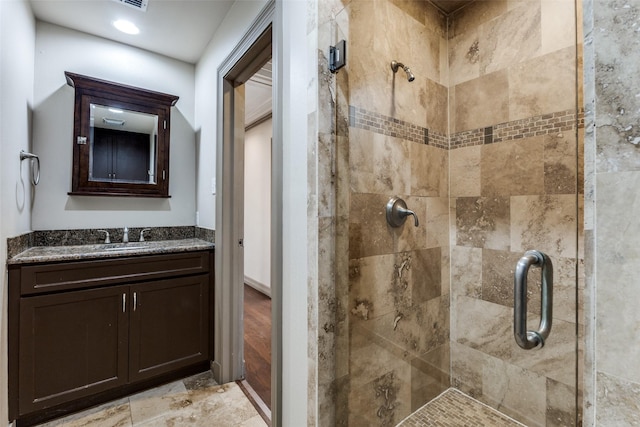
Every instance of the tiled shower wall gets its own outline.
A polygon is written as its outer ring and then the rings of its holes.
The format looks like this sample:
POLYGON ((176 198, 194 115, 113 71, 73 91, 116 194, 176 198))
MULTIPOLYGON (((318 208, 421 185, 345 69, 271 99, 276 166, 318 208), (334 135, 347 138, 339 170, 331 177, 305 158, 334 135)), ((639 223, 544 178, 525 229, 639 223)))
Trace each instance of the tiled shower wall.
POLYGON ((640 79, 637 72, 638 53, 640 46, 637 29, 640 16, 640 4, 635 1, 605 0, 584 0, 585 50, 585 167, 585 245, 588 285, 586 312, 588 321, 586 347, 585 426, 625 426, 640 425, 640 313, 637 305, 640 295, 638 283, 638 268, 640 261, 638 242, 640 237, 638 189, 640 185, 640 154, 637 147, 640 137, 640 79))
MULTIPOLYGON (((577 230, 583 223, 578 209, 577 182, 583 182, 578 160, 576 104, 576 11, 572 1, 542 1, 518 2, 494 1, 473 2, 452 16, 449 37, 450 79, 450 116, 451 276, 451 370, 453 386, 530 426, 569 426, 575 424, 577 363, 576 344, 576 288, 577 230), (550 256, 554 265, 554 303, 553 330, 543 349, 531 352, 520 349, 513 339, 513 275, 518 259, 529 249, 541 250, 550 256)), ((529 329, 537 328, 540 305, 539 283, 533 282, 537 269, 529 273, 529 329)))
MULTIPOLYGON (((393 425, 453 383, 464 391, 531 425, 570 425, 575 406, 575 280, 576 230, 578 226, 576 175, 580 173, 576 162, 575 15, 572 1, 482 1, 473 3, 448 19, 427 2, 399 0, 337 0, 318 3, 319 89, 318 144, 310 148, 316 152, 318 176, 328 178, 333 192, 327 192, 335 221, 318 230, 336 232, 332 248, 319 243, 319 258, 333 249, 334 289, 319 280, 318 324, 313 324, 319 335, 318 353, 319 425, 393 425), (523 252, 534 247, 550 254, 556 264, 556 298, 553 335, 541 352, 523 352, 512 342, 512 269, 523 252), (417 229, 410 219, 397 230, 386 225, 384 207, 390 196, 401 195, 422 221, 417 229), (347 66, 334 75, 327 72, 325 46, 347 39, 347 66), (410 66, 417 79, 410 84, 401 70, 394 76, 389 65, 393 58, 410 66), (335 379, 326 371, 333 366, 335 379)), ((535 296, 529 306, 532 312, 538 308, 535 296)))

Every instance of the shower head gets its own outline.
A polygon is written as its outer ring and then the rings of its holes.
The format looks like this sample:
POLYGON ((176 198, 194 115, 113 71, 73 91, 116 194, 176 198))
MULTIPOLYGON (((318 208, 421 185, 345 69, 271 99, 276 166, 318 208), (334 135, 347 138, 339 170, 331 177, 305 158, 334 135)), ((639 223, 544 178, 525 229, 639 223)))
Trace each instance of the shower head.
POLYGON ((391 68, 394 73, 396 73, 398 69, 398 68, 402 68, 405 72, 407 76, 408 81, 411 82, 415 80, 415 77, 408 66, 394 60, 391 63, 391 68))

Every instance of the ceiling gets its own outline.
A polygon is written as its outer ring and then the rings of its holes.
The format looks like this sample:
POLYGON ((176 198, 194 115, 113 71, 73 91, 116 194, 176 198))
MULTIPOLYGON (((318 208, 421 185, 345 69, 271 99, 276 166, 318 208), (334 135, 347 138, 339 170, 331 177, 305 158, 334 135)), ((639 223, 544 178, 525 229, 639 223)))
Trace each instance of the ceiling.
POLYGON ((234 0, 148 0, 146 12, 114 0, 31 0, 32 10, 37 19, 151 51, 190 63, 195 63, 199 60, 215 31, 224 19, 234 0), (136 24, 141 32, 136 35, 128 35, 113 28, 112 22, 119 19, 126 19, 136 24))
POLYGON ((465 5, 469 3, 474 0, 431 0, 431 2, 446 13, 448 14, 453 12, 465 5))
POLYGON ((250 125, 272 113, 272 61, 268 62, 245 83, 245 124, 250 125))
MULTIPOLYGON (((206 47, 235 0, 147 0, 146 12, 115 0, 30 0, 33 12, 36 19, 126 44, 190 63, 195 63, 201 58, 206 47), (131 21, 141 30, 138 35, 128 35, 119 31, 111 24, 118 19, 125 19, 131 21)), ((245 121, 249 125, 271 113, 272 93, 271 60, 246 83, 246 92, 245 121)))

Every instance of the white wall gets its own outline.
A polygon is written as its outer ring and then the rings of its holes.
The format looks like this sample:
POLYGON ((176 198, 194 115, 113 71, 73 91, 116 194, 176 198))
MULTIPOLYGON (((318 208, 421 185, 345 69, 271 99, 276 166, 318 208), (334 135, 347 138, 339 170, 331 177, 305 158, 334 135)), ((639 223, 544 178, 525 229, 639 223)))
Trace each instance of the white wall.
MULTIPOLYGON (((28 2, 24 0, 0 0, 0 191, 0 258, 4 264, 7 254, 6 239, 29 231, 31 222, 29 173, 26 161, 21 163, 19 159, 20 150, 29 150, 31 137, 31 112, 33 104, 33 84, 35 29, 35 23, 28 2)), ((1 303, 0 331, 0 425, 7 425, 8 416, 7 409, 7 278, 6 267, 3 267, 3 273, 0 282, 0 299, 1 303)))
POLYGON ((283 186, 282 225, 283 229, 282 332, 282 426, 307 426, 308 413, 315 413, 317 408, 309 407, 307 397, 317 392, 317 383, 309 383, 309 367, 316 369, 315 356, 307 353, 307 344, 309 339, 308 328, 308 312, 314 296, 309 296, 307 291, 308 281, 313 277, 312 268, 308 262, 308 240, 314 231, 308 221, 307 210, 307 162, 313 162, 312 154, 307 152, 307 112, 311 106, 315 110, 315 99, 311 98, 308 106, 307 89, 310 77, 318 73, 313 59, 317 57, 317 46, 307 46, 307 8, 318 7, 315 1, 286 0, 276 3, 276 44, 274 52, 277 84, 281 91, 281 105, 274 104, 274 114, 281 108, 281 135, 274 131, 274 145, 281 142, 283 151, 282 176, 283 186))
POLYGON ((212 181, 216 175, 215 167, 217 104, 217 70, 220 65, 238 43, 266 3, 264 0, 243 0, 235 3, 214 35, 201 59, 196 66, 195 79, 196 101, 195 127, 198 150, 197 179, 198 184, 196 197, 199 220, 198 225, 206 228, 215 229, 215 196, 212 192, 212 181))
POLYGON ((270 293, 271 258, 270 254, 271 244, 270 226, 271 222, 271 154, 272 120, 270 119, 250 129, 245 134, 245 165, 244 220, 244 271, 246 283, 268 294, 270 293))
POLYGON ((108 40, 39 21, 36 26, 36 41, 34 99, 34 151, 41 157, 41 179, 35 194, 32 224, 34 230, 137 226, 174 226, 195 224, 195 167, 196 152, 194 128, 195 92, 195 70, 193 65, 108 40), (117 197, 68 196, 71 186, 74 90, 66 84, 64 70, 179 96, 179 101, 172 111, 171 124, 170 175, 169 199, 117 197))

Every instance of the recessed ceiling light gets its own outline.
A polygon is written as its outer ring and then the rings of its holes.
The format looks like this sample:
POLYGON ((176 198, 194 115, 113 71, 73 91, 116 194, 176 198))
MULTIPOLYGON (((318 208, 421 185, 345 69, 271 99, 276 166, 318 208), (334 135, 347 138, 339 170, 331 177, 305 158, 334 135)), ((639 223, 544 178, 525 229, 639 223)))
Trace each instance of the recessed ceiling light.
POLYGON ((129 21, 123 20, 118 20, 113 22, 113 25, 119 30, 125 33, 134 35, 139 33, 139 30, 137 26, 129 21))

